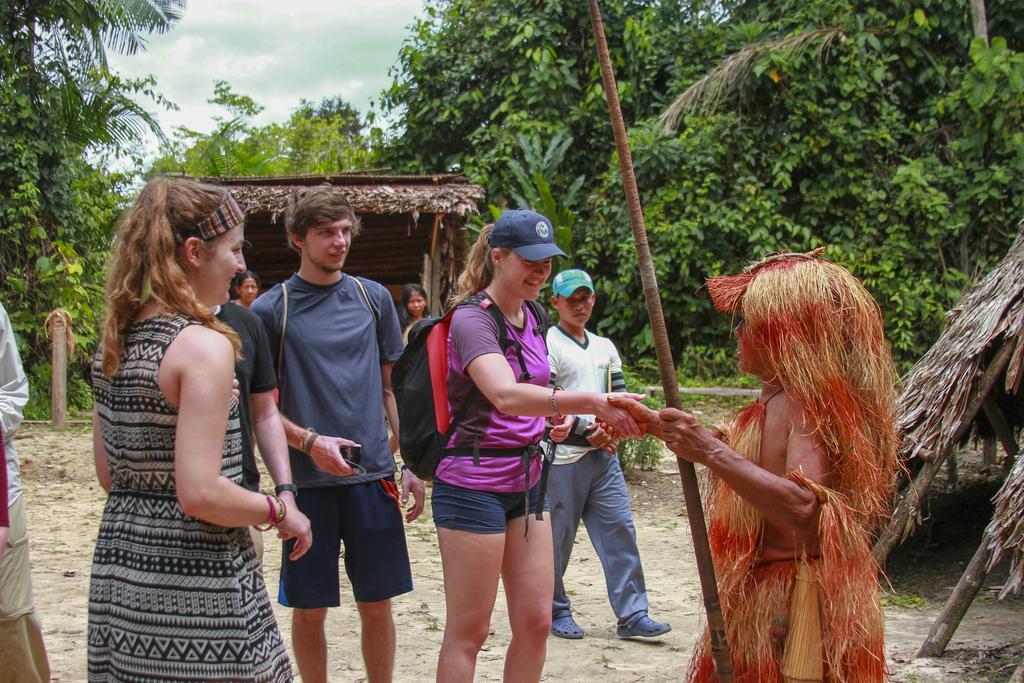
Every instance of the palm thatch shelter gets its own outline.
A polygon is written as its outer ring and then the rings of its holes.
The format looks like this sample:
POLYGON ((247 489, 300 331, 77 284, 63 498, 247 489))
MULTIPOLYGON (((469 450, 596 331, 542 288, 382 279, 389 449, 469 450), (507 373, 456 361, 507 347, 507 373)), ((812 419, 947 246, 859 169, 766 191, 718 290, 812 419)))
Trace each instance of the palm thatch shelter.
POLYGON ((995 498, 996 508, 981 544, 922 647, 919 656, 940 656, 989 571, 1002 557, 1011 556, 1011 574, 1001 594, 1019 590, 1024 582, 1024 458, 1016 458, 1020 433, 1024 424, 1024 396, 1020 391, 1024 370, 1024 224, 1020 223, 1014 244, 996 267, 947 314, 947 324, 938 341, 906 376, 897 405, 898 426, 902 434, 901 455, 916 471, 875 546, 875 556, 882 565, 892 548, 909 534, 918 522, 922 500, 937 472, 958 444, 972 437, 997 437, 1006 452, 1005 481, 995 498))
POLYGON ((427 289, 430 308, 437 312, 454 289, 466 247, 465 219, 477 211, 477 203, 484 198, 484 190, 460 174, 441 174, 425 176, 344 173, 346 174, 240 177, 204 177, 197 180, 227 187, 246 213, 246 237, 254 246, 245 254, 248 267, 259 275, 266 287, 285 279, 298 269, 299 255, 288 246, 282 217, 292 192, 298 187, 327 184, 339 187, 362 220, 363 232, 353 243, 344 268, 347 273, 368 277, 387 286, 396 300, 408 282, 421 283, 427 289))

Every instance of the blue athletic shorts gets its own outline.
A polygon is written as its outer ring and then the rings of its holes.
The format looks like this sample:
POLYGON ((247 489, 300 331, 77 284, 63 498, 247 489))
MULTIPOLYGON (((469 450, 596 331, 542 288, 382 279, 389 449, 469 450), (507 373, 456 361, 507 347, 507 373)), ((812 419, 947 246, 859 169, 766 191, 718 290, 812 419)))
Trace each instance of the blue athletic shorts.
POLYGON ((344 542, 344 564, 355 600, 359 602, 376 602, 409 592, 413 589, 410 565, 398 489, 393 479, 327 487, 301 488, 296 498, 298 508, 310 519, 313 538, 311 549, 297 561, 287 559, 294 546, 294 538, 283 545, 278 601, 284 606, 309 609, 332 607, 340 605, 339 574, 339 556, 344 542))
MULTIPOLYGON (((435 479, 431 499, 433 519, 437 527, 487 534, 505 533, 508 521, 524 516, 526 512, 523 493, 498 493, 481 491, 459 487, 435 479)), ((539 491, 539 483, 531 487, 529 499, 530 514, 536 513, 539 491)), ((549 510, 546 499, 543 503, 543 511, 549 510)))

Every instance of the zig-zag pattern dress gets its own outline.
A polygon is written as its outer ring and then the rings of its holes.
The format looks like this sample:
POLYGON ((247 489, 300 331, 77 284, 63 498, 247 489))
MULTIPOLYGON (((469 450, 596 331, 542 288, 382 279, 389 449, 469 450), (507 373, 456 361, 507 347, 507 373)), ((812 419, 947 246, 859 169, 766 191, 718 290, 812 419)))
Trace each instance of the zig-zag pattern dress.
MULTIPOLYGON (((168 346, 191 321, 183 317, 156 316, 129 326, 121 370, 112 378, 102 376, 99 355, 92 366, 95 401, 113 485, 103 513, 93 561, 89 598, 88 635, 88 672, 90 681, 291 681, 292 671, 247 529, 218 527, 183 513, 175 495, 174 452, 177 411, 158 389, 158 369, 168 346)), ((241 481, 241 443, 237 404, 232 400, 223 451, 222 474, 236 483, 241 481)))

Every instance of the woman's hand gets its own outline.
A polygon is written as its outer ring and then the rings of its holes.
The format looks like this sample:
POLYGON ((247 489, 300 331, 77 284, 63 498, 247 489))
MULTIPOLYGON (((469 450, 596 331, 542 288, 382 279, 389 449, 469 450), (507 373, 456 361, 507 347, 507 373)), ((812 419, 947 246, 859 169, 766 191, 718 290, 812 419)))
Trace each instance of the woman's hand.
POLYGON ((292 495, 283 492, 280 498, 287 508, 284 520, 277 526, 278 536, 282 541, 292 538, 296 539, 293 549, 288 558, 293 561, 297 560, 308 551, 312 543, 312 533, 310 521, 298 508, 292 495))

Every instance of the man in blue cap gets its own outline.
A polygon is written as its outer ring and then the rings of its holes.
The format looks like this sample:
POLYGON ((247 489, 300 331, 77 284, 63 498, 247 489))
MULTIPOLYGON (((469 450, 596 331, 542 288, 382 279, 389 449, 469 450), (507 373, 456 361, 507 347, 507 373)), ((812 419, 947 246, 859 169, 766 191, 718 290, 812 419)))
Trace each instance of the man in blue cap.
MULTIPOLYGON (((557 447, 549 477, 547 498, 550 506, 555 564, 552 635, 576 640, 585 634, 573 617, 563 581, 580 521, 584 523, 603 567, 610 603, 617 618, 617 635, 623 638, 659 636, 671 630, 670 624, 653 621, 648 614, 648 601, 627 488, 615 451, 615 441, 598 426, 592 416, 576 416, 569 437, 557 447)), ((552 386, 560 386, 566 390, 609 392, 626 392, 621 361, 614 344, 608 339, 588 332, 585 327, 591 316, 596 298, 592 278, 583 270, 571 269, 560 272, 554 279, 551 303, 558 313, 558 325, 548 329, 547 340, 552 386)))

